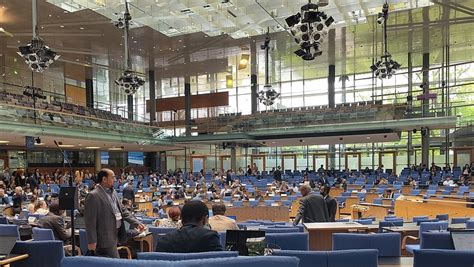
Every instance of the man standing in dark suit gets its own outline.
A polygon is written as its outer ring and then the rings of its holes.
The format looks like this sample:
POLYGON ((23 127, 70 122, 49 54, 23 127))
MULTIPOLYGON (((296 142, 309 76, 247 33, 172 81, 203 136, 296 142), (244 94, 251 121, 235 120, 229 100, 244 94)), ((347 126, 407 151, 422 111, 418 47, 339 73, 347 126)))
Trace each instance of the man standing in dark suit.
POLYGON ((97 175, 97 185, 86 197, 84 210, 85 226, 87 234, 88 250, 94 255, 107 257, 118 258, 117 244, 126 242, 127 236, 124 221, 126 221, 134 228, 141 232, 145 230, 145 226, 130 214, 123 206, 113 188, 115 180, 115 175, 113 171, 109 169, 103 169, 97 175))
POLYGON ((320 191, 320 192, 324 199, 328 210, 329 220, 331 222, 335 222, 335 218, 337 211, 337 201, 329 195, 330 189, 330 187, 326 185, 325 186, 321 186, 320 191))
POLYGON ((209 212, 208 207, 202 202, 197 200, 186 202, 183 207, 181 213, 182 222, 183 226, 179 229, 159 238, 157 243, 156 252, 192 253, 212 251, 221 251, 223 250, 218 233, 207 228, 209 212))
POLYGON ((41 218, 38 222, 38 226, 42 228, 51 229, 54 235, 56 240, 61 240, 66 243, 70 240, 71 236, 71 231, 65 227, 63 218, 61 215, 64 211, 59 209, 59 205, 57 201, 53 201, 49 207, 49 212, 46 216, 41 218))
POLYGON ((329 216, 325 201, 320 195, 311 194, 311 187, 307 185, 303 185, 300 187, 300 191, 303 197, 300 201, 300 206, 297 214, 293 224, 297 225, 302 219, 303 223, 322 222, 329 222, 329 216))

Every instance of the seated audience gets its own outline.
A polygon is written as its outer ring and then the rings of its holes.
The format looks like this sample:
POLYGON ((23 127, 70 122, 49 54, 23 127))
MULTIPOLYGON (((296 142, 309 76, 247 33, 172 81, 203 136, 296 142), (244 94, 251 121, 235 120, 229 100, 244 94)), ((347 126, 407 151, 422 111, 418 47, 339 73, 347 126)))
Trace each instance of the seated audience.
POLYGON ((41 199, 36 202, 35 210, 34 214, 47 215, 49 212, 48 206, 44 200, 41 199))
POLYGON ((210 224, 212 230, 216 231, 237 230, 239 229, 235 220, 225 216, 226 208, 224 204, 222 203, 217 203, 212 205, 213 216, 209 218, 209 226, 210 224))
POLYGON ((223 250, 218 233, 207 228, 209 212, 207 207, 202 201, 188 201, 183 207, 181 213, 182 222, 183 226, 181 228, 166 235, 159 237, 157 244, 156 251, 161 252, 188 253, 193 253, 211 251, 221 251, 223 250))
POLYGON ((0 205, 7 205, 9 204, 9 200, 7 195, 5 194, 5 190, 2 188, 0 188, 0 205))
POLYGON ((64 242, 68 242, 71 237, 71 233, 70 229, 66 229, 62 215, 65 212, 59 208, 59 204, 57 201, 53 201, 49 208, 49 213, 43 218, 39 219, 38 224, 41 228, 51 229, 54 233, 55 239, 60 240, 64 242))
POLYGON ((23 200, 24 202, 26 199, 26 197, 23 192, 22 187, 18 186, 16 188, 15 186, 15 191, 12 197, 12 201, 13 205, 12 204, 13 212, 14 214, 18 214, 21 212, 23 200))
POLYGON ((180 210, 179 206, 173 206, 168 209, 167 216, 169 217, 164 219, 154 221, 154 226, 166 228, 174 228, 178 229, 182 226, 180 218, 181 214, 181 210, 180 210))

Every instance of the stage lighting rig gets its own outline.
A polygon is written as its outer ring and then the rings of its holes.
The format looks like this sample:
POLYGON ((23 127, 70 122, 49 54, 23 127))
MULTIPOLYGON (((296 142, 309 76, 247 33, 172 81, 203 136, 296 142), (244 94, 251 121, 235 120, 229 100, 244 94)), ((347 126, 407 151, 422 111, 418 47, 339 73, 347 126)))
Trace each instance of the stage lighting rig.
POLYGON ((132 95, 136 93, 140 87, 144 85, 145 83, 144 79, 143 79, 135 73, 131 71, 125 71, 121 77, 115 81, 115 82, 125 94, 130 95, 132 95))
POLYGON ((382 9, 382 12, 378 14, 377 23, 383 25, 383 33, 384 55, 380 57, 380 60, 378 60, 370 67, 375 76, 381 79, 389 79, 401 68, 401 64, 392 59, 392 57, 388 50, 387 30, 388 14, 389 7, 387 2, 385 2, 382 9))
POLYGON ((289 27, 290 33, 294 38, 295 42, 301 47, 294 53, 305 60, 311 60, 323 54, 320 49, 320 45, 327 39, 329 27, 334 23, 333 17, 329 16, 322 11, 319 11, 318 5, 310 2, 302 7, 300 12, 285 19, 286 22, 289 27))
POLYGON ((268 28, 264 44, 261 45, 261 49, 266 51, 265 52, 265 82, 264 89, 258 93, 257 92, 257 97, 259 101, 260 102, 266 106, 270 106, 274 104, 276 99, 280 96, 280 93, 277 93, 272 87, 269 80, 270 79, 269 74, 269 59, 270 43, 271 41, 269 33, 269 29, 268 28))
POLYGON ((137 92, 139 88, 145 84, 145 79, 141 78, 139 73, 132 71, 132 66, 129 54, 129 50, 128 48, 129 44, 128 40, 129 32, 129 28, 132 18, 129 11, 128 0, 125 0, 125 10, 123 18, 119 18, 117 22, 114 23, 116 27, 124 30, 124 43, 125 51, 124 49, 125 66, 125 70, 122 76, 118 79, 115 82, 125 94, 129 95, 133 95, 137 92))
POLYGON ((36 0, 32 0, 32 7, 33 37, 32 42, 26 45, 18 47, 18 54, 24 59, 30 69, 31 70, 40 73, 49 68, 49 66, 57 60, 60 56, 45 44, 45 43, 39 36, 37 24, 37 6, 36 0))
POLYGON ((387 55, 382 56, 380 60, 378 60, 375 64, 371 66, 371 70, 374 72, 375 76, 381 79, 390 79, 396 72, 401 66, 399 63, 393 60, 390 54, 385 54, 387 55))
POLYGON ((276 92, 272 87, 271 85, 265 85, 263 90, 259 92, 257 97, 260 102, 266 106, 272 106, 275 102, 280 96, 280 93, 276 92))

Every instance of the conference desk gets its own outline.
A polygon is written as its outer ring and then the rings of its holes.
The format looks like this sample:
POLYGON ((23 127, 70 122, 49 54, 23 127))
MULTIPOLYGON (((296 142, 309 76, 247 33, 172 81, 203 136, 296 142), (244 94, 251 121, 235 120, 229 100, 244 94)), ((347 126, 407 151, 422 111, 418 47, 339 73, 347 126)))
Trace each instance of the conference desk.
POLYGON ((23 260, 29 257, 29 254, 20 254, 18 255, 13 254, 9 255, 5 258, 1 260, 0 261, 0 266, 10 266, 10 264, 18 261, 23 260))
POLYGON ((226 216, 235 216, 238 222, 250 220, 265 220, 285 222, 289 222, 289 207, 285 206, 261 206, 251 207, 249 206, 235 207, 227 207, 226 216))
MULTIPOLYGON (((382 228, 384 231, 400 233, 401 237, 401 241, 402 240, 407 236, 411 236, 418 237, 419 235, 419 230, 420 226, 419 226, 415 223, 406 223, 402 226, 390 227, 384 227, 382 228)), ((449 224, 448 227, 450 229, 465 229, 467 225, 463 224, 449 224)), ((402 249, 402 255, 406 256, 410 256, 412 254, 405 251, 407 250, 402 249)))
POLYGON ((370 217, 374 217, 378 220, 383 220, 384 218, 385 217, 389 215, 389 210, 393 210, 393 206, 389 205, 382 205, 370 203, 360 203, 352 206, 352 219, 357 219, 370 217))
POLYGON ((154 216, 153 209, 152 201, 147 201, 145 202, 135 202, 136 207, 137 205, 137 210, 144 212, 147 216, 152 217, 154 216))
MULTIPOLYGON (((383 230, 390 231, 390 232, 409 233, 409 232, 416 233, 416 237, 418 234, 420 226, 415 223, 404 223, 404 225, 402 226, 387 227, 383 227, 383 230)), ((467 226, 463 223, 459 224, 450 224, 448 225, 448 229, 458 230, 467 228, 465 227, 467 226)))
POLYGON ((448 214, 450 218, 455 217, 474 217, 474 208, 470 207, 470 203, 463 201, 456 201, 437 199, 424 199, 421 197, 408 196, 399 197, 395 202, 394 212, 397 217, 402 217, 406 221, 416 216, 428 216, 432 218, 439 214, 448 214))
POLYGON ((332 233, 345 233, 353 231, 369 231, 369 225, 362 225, 358 223, 354 222, 332 222, 330 223, 305 223, 303 224, 305 228, 309 235, 309 249, 317 251, 332 251, 332 233))

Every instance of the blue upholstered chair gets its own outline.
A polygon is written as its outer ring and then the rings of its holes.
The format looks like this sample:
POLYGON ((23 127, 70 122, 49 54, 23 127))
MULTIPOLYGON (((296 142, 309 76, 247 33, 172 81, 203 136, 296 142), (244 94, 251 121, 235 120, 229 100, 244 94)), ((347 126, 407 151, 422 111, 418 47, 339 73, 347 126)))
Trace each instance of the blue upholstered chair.
POLYGON ((416 216, 412 218, 412 221, 415 223, 419 221, 420 220, 428 220, 429 218, 429 216, 416 216))
POLYGON ((462 251, 450 250, 428 249, 424 249, 420 250, 414 250, 414 267, 443 267, 447 266, 466 267, 470 267, 474 266, 474 251, 462 251))
POLYGON ((308 250, 309 244, 308 233, 303 233, 299 232, 297 233, 269 233, 265 235, 265 241, 270 244, 275 244, 283 250, 308 250))
POLYGON ((242 207, 243 206, 243 202, 241 201, 233 201, 232 204, 234 207, 242 207))
POLYGON ((33 235, 33 240, 36 241, 46 241, 55 240, 53 231, 50 229, 44 229, 36 227, 32 229, 33 235))
POLYGON ((20 240, 20 236, 18 228, 18 226, 13 224, 12 225, 6 224, 1 224, 0 227, 0 236, 17 236, 17 239, 20 240))
POLYGON ((359 219, 357 220, 354 221, 363 225, 371 225, 373 221, 372 219, 359 219))
POLYGON ((454 217, 451 219, 451 223, 454 224, 460 224, 465 223, 469 220, 471 219, 468 217, 454 217))
POLYGON ((474 220, 470 220, 466 221, 466 228, 469 229, 474 229, 474 220))
POLYGON ((435 217, 439 220, 442 221, 448 221, 449 219, 449 215, 447 214, 439 214, 435 217))
POLYGON ((11 253, 14 254, 29 254, 28 258, 11 264, 12 267, 60 267, 62 259, 64 258, 63 243, 62 241, 39 241, 35 242, 17 241, 11 253))
POLYGON ((379 221, 379 231, 380 233, 384 232, 383 228, 386 228, 403 226, 404 223, 403 220, 393 220, 389 221, 379 221))
POLYGON ((237 223, 237 224, 240 230, 241 229, 245 230, 251 227, 253 228, 257 228, 262 225, 262 224, 255 222, 240 222, 242 223, 237 223))
POLYGON ((210 251, 212 252, 190 253, 176 253, 154 252, 141 252, 137 253, 137 259, 142 260, 161 260, 172 261, 185 260, 196 259, 215 258, 238 257, 238 251, 210 251))
POLYGON ((399 233, 390 233, 368 234, 337 233, 333 234, 333 250, 339 250, 362 249, 377 249, 379 257, 399 257, 401 254, 400 245, 401 241, 401 237, 399 233))
POLYGON ((402 241, 402 249, 406 249, 407 252, 411 253, 415 250, 416 250, 420 249, 420 245, 423 241, 422 240, 422 233, 429 231, 447 231, 448 226, 448 222, 444 221, 440 222, 423 222, 420 224, 419 235, 418 237, 409 236, 405 236, 402 241), (407 239, 418 241, 418 244, 407 244, 407 239))
POLYGON ((454 246, 453 241, 449 232, 424 232, 421 234, 420 245, 420 249, 444 249, 453 250, 454 246))
POLYGON ((293 233, 300 232, 299 228, 293 227, 284 227, 286 228, 281 227, 275 228, 277 227, 260 227, 259 230, 262 230, 266 232, 267 233, 293 233))
POLYGON ((259 201, 255 200, 250 200, 249 203, 250 208, 251 207, 255 207, 259 205, 259 201))
POLYGON ((386 217, 385 216, 384 221, 403 221, 405 220, 401 217, 397 217, 393 216, 394 217, 386 217))
POLYGON ((0 216, 0 224, 8 224, 8 221, 6 217, 2 216, 0 216))
POLYGON ((224 231, 220 231, 222 232, 218 232, 220 238, 220 242, 223 248, 225 249, 226 239, 226 232, 224 231))
POLYGON ((166 261, 144 260, 135 260, 115 259, 100 257, 68 257, 63 259, 62 266, 66 267, 82 267, 86 266, 103 267, 154 267, 158 266, 163 267, 199 267, 203 266, 224 267, 240 267, 244 266, 249 267, 259 267, 263 266, 282 267, 298 267, 299 259, 294 257, 273 256, 275 257, 240 257, 218 258, 199 259, 178 261, 166 261))
POLYGON ((272 256, 292 256, 300 259, 299 267, 374 267, 378 267, 378 251, 374 249, 361 249, 359 250, 326 251, 304 251, 286 250, 274 251, 272 256))
POLYGON ((82 254, 85 255, 88 249, 87 236, 86 231, 84 229, 80 229, 79 232, 79 241, 82 254))
POLYGON ((416 222, 416 223, 418 226, 422 224, 420 223, 429 222, 439 222, 439 219, 437 218, 433 218, 435 219, 418 219, 416 222))
POLYGON ((161 235, 165 235, 166 234, 177 230, 178 229, 174 228, 156 227, 149 227, 149 232, 151 232, 153 236, 153 250, 155 250, 159 236, 161 235))

